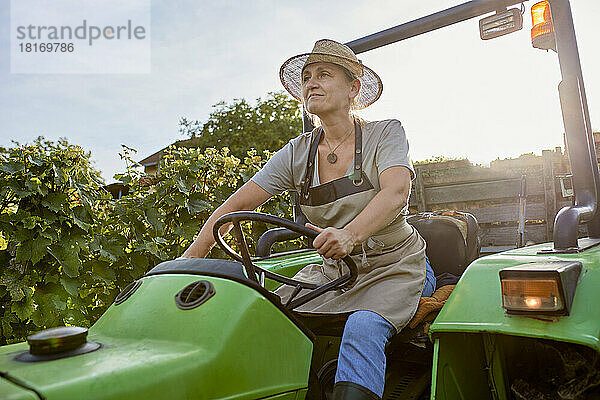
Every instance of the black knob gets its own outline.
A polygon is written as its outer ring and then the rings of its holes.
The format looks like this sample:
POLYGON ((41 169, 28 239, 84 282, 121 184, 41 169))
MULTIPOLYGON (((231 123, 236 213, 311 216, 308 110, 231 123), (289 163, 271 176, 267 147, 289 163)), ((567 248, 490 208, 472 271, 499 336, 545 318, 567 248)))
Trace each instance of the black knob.
POLYGON ((62 353, 76 349, 86 344, 87 339, 88 329, 86 328, 70 326, 71 327, 60 327, 48 329, 29 336, 27 340, 30 346, 30 354, 35 355, 49 355, 62 353))

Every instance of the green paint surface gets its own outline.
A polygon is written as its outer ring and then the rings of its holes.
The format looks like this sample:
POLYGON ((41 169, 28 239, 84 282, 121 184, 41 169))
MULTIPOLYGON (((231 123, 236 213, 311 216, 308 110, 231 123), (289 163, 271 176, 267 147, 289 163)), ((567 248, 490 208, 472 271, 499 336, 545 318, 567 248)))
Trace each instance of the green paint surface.
POLYGON ((600 351, 600 321, 597 310, 600 298, 600 246, 596 246, 577 254, 565 254, 537 255, 538 250, 550 248, 550 243, 523 248, 481 258, 473 262, 465 272, 430 329, 430 334, 434 339, 439 333, 452 332, 474 333, 481 332, 498 333, 510 335, 544 338, 582 344, 600 351), (527 263, 543 261, 580 261, 583 266, 573 302, 570 315, 554 318, 533 318, 506 314, 502 306, 499 271, 504 268, 527 263))
POLYGON ((537 254, 538 250, 550 248, 551 244, 544 244, 510 251, 478 259, 468 267, 430 329, 430 335, 434 342, 434 360, 432 380, 432 399, 445 400, 489 399, 506 400, 511 398, 507 376, 510 360, 526 346, 531 346, 534 339, 545 339, 583 345, 599 351, 600 323, 596 307, 600 300, 600 245, 577 254, 537 254), (535 262, 544 261, 580 261, 583 267, 576 290, 570 314, 566 316, 546 318, 542 316, 530 317, 506 314, 502 307, 499 271, 504 268, 535 262))
MULTIPOLYGON (((310 340, 278 309, 254 289, 230 280, 196 275, 161 275, 143 278, 141 286, 129 299, 119 306, 111 306, 90 330, 88 340, 99 342, 103 347, 98 351, 74 357, 45 362, 24 363, 13 360, 16 354, 27 349, 26 342, 0 348, 0 371, 6 372, 37 389, 48 399, 130 399, 134 398, 155 399, 212 399, 225 398, 252 399, 281 395, 282 399, 302 397, 303 392, 296 392, 307 387, 312 347, 310 340), (175 306, 174 295, 187 285, 198 280, 206 280, 213 283, 216 294, 199 307, 191 310, 181 310, 175 306)), ((4 386, 0 386, 0 398, 5 398, 10 392, 4 386)))
POLYGON ((4 378, 0 377, 0 398, 3 400, 39 400, 39 398, 31 391, 24 389, 17 385, 4 378))
MULTIPOLYGON (((268 260, 255 262, 257 265, 263 268, 273 272, 287 277, 291 277, 297 273, 302 267, 312 263, 321 264, 323 259, 314 251, 310 252, 299 254, 273 258, 268 260)), ((281 285, 281 283, 266 279, 265 287, 269 290, 274 290, 281 285)))

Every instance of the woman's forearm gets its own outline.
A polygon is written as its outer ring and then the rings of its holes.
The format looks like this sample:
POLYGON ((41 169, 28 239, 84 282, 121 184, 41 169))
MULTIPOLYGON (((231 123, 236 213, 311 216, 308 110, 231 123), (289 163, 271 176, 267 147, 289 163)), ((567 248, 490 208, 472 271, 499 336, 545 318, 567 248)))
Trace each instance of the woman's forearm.
POLYGON ((380 177, 381 189, 367 205, 363 211, 359 214, 348 224, 344 228, 352 233, 356 243, 362 242, 370 236, 383 228, 393 221, 404 208, 406 206, 410 192, 410 174, 407 168, 401 167, 395 167, 384 171, 380 177))
MULTIPOLYGON (((213 235, 213 227, 215 222, 222 216, 230 212, 241 211, 237 209, 229 207, 225 203, 218 207, 204 224, 200 232, 194 241, 182 255, 183 258, 205 258, 215 244, 215 241, 213 235)), ((221 234, 224 235, 229 231, 231 224, 227 224, 221 228, 221 234)))
POLYGON ((376 232, 387 226, 390 222, 394 220, 406 205, 406 200, 399 199, 398 195, 391 190, 382 190, 373 198, 361 213, 354 218, 344 229, 351 232, 356 243, 360 243, 376 232))
MULTIPOLYGON (((213 227, 215 222, 222 216, 231 212, 254 210, 269 199, 271 195, 251 180, 249 181, 225 201, 222 205, 217 208, 204 224, 200 232, 195 240, 183 254, 181 258, 202 258, 206 256, 215 244, 213 233, 213 227)), ((226 234, 233 225, 227 224, 220 229, 222 235, 226 234)))

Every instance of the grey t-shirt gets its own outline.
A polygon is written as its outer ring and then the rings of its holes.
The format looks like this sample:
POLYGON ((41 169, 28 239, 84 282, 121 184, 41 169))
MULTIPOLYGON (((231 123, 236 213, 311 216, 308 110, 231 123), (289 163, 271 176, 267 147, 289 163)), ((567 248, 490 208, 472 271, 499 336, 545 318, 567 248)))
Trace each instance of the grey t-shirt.
MULTIPOLYGON (((415 175, 413 167, 408 154, 409 146, 403 127, 399 121, 393 119, 380 121, 366 122, 362 124, 363 140, 363 168, 366 172, 371 169, 377 172, 377 177, 386 169, 395 166, 403 166, 409 169, 411 173, 411 180, 415 175)), ((316 129, 311 132, 306 132, 291 140, 270 159, 261 170, 254 175, 251 179, 262 188, 270 194, 276 195, 288 190, 299 191, 304 177, 310 144, 312 135, 318 131, 316 129)), ((378 179, 372 183, 376 190, 380 190, 378 179)), ((317 185, 318 179, 313 179, 313 186, 317 185)))

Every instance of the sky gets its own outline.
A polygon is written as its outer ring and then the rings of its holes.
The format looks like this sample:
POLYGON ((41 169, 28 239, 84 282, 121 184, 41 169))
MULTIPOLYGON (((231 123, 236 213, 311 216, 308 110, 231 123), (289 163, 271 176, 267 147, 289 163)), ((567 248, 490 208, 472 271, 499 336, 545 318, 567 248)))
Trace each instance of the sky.
MULTIPOLYGON (((324 38, 347 42, 461 3, 455 0, 307 0, 294 2, 285 0, 224 0, 216 1, 180 0, 151 0, 151 67, 149 73, 109 74, 19 74, 10 72, 10 0, 0 0, 0 145, 9 146, 12 140, 27 144, 40 135, 53 140, 64 137, 90 151, 95 164, 108 183, 114 181, 112 176, 126 167, 118 155, 123 144, 136 149, 138 161, 181 138, 177 124, 181 117, 205 122, 215 103, 241 98, 251 101, 283 89, 278 76, 279 67, 288 57, 311 50, 315 41, 324 38)), ((477 18, 359 55, 360 60, 381 76, 385 87, 381 99, 358 115, 369 120, 395 118, 402 122, 408 137, 412 160, 422 160, 436 156, 464 158, 484 165, 495 159, 513 157, 563 145, 563 128, 557 88, 561 78, 556 54, 532 48, 530 38, 532 2, 527 0, 523 31, 484 42, 479 37, 477 18)), ((600 0, 571 0, 592 125, 594 129, 600 129, 600 56, 597 40, 600 0)))

